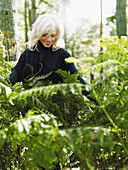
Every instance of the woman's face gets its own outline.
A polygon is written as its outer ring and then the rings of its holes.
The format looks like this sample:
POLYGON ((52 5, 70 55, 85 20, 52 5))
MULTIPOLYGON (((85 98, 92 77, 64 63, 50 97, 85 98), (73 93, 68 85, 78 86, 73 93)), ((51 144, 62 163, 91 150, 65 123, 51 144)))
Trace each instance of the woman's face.
POLYGON ((54 31, 54 32, 50 34, 48 33, 43 34, 41 37, 40 41, 44 46, 44 47, 48 48, 56 42, 56 31, 54 31))

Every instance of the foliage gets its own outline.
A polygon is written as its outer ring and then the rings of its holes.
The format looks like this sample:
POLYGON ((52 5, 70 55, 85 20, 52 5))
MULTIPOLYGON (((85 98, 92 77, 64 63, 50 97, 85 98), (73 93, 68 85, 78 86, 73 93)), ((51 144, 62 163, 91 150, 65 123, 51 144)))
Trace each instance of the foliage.
POLYGON ((96 105, 81 94, 83 86, 77 82, 76 77, 79 75, 71 75, 66 72, 58 71, 65 79, 64 84, 43 84, 39 86, 34 82, 30 82, 34 84, 33 88, 25 89, 22 84, 18 83, 12 87, 8 82, 8 75, 12 64, 5 61, 4 48, 1 42, 0 63, 1 61, 0 74, 0 168, 5 169, 42 169, 40 168, 51 169, 59 162, 62 168, 69 168, 71 169, 76 167, 82 169, 118 169, 128 167, 128 161, 127 157, 128 153, 127 147, 128 143, 128 135, 127 131, 128 119, 128 88, 127 83, 128 78, 127 74, 128 70, 128 58, 127 54, 128 44, 128 40, 125 36, 120 39, 116 37, 109 37, 102 40, 101 45, 103 49, 102 53, 98 56, 93 58, 87 58, 81 61, 87 63, 89 67, 83 67, 82 73, 91 72, 94 74, 94 79, 90 96, 96 98, 99 104, 96 105))

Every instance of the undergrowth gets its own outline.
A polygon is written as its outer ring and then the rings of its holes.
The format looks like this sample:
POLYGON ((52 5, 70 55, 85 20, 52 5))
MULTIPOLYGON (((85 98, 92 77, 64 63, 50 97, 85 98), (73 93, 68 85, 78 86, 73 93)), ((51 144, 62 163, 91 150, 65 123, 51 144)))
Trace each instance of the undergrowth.
POLYGON ((111 37, 103 39, 101 45, 103 49, 102 53, 94 58, 89 58, 77 60, 71 58, 70 61, 83 62, 83 73, 93 73, 94 77, 92 84, 91 96, 97 99, 98 105, 92 102, 82 95, 82 85, 76 79, 76 75, 70 75, 69 73, 60 71, 65 80, 64 84, 41 84, 38 86, 35 82, 32 88, 25 89, 20 82, 12 86, 8 82, 8 77, 13 63, 5 61, 6 53, 2 42, 4 38, 4 36, 0 43, 0 169, 41 169, 41 166, 47 170, 52 169, 53 165, 59 162, 62 169, 68 168, 93 169, 117 169, 126 168, 128 165, 128 151, 127 147, 128 143, 128 103, 128 57, 127 53, 128 45, 128 40, 125 36, 120 39, 116 37, 111 37))

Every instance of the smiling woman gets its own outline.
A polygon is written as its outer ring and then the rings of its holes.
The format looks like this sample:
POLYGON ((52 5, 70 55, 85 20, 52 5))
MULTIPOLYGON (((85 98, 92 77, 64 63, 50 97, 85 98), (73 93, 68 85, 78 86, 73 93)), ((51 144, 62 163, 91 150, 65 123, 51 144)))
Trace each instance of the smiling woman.
MULTIPOLYGON (((65 58, 69 58, 71 56, 67 50, 65 48, 59 47, 57 45, 58 40, 61 38, 62 34, 62 29, 61 25, 57 16, 49 14, 45 14, 40 16, 39 16, 33 25, 29 40, 29 49, 26 49, 21 55, 18 61, 11 74, 10 75, 10 81, 13 85, 17 82, 23 82, 23 84, 26 84, 29 80, 38 76, 39 77, 44 76, 43 83, 44 81, 48 83, 48 81, 52 82, 53 84, 60 83, 64 82, 63 78, 58 72, 57 74, 57 70, 61 69, 61 70, 69 72, 72 74, 77 73, 78 71, 75 66, 74 63, 67 63, 65 58)), ((86 83, 80 75, 76 78, 83 84, 87 84, 86 83)), ((91 92, 89 92, 85 91, 87 92, 82 94, 87 95, 91 92)))
POLYGON ((32 26, 32 30, 29 37, 29 49, 33 50, 33 46, 37 46, 39 40, 40 40, 42 44, 46 47, 50 47, 52 44, 54 49, 55 48, 57 43, 59 39, 61 39, 63 32, 62 26, 60 22, 58 17, 54 15, 46 14, 44 15, 40 15, 32 26))
POLYGON ((41 42, 44 46, 45 47, 49 48, 50 46, 56 42, 56 31, 55 29, 51 35, 49 32, 42 35, 40 40, 41 42))

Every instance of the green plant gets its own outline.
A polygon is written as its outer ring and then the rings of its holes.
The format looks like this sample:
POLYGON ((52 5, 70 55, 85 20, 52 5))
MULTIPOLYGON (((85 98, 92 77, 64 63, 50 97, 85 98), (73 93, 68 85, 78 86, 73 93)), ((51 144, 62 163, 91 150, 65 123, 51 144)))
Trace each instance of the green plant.
POLYGON ((18 83, 13 87, 7 83, 8 78, 6 70, 10 70, 10 64, 4 60, 3 51, 1 54, 1 60, 4 64, 1 65, 0 94, 0 168, 5 169, 39 169, 43 166, 46 170, 51 168, 59 161, 61 165, 62 169, 78 167, 82 169, 118 169, 128 167, 128 161, 127 157, 128 153, 127 147, 128 143, 128 135, 127 130, 128 118, 128 88, 127 84, 128 60, 127 52, 128 46, 128 41, 126 37, 119 39, 115 37, 108 37, 110 38, 103 39, 101 45, 103 49, 102 54, 94 58, 88 58, 79 60, 75 60, 75 62, 86 62, 89 67, 83 67, 82 73, 88 72, 88 73, 92 72, 95 78, 92 83, 91 96, 97 99, 99 105, 96 105, 81 94, 83 87, 76 79, 77 75, 71 75, 68 73, 61 70, 57 71, 64 77, 65 82, 62 84, 42 84, 39 87, 35 82, 31 81, 32 88, 25 89, 22 85, 18 83), (90 67, 89 65, 94 65, 90 67))

